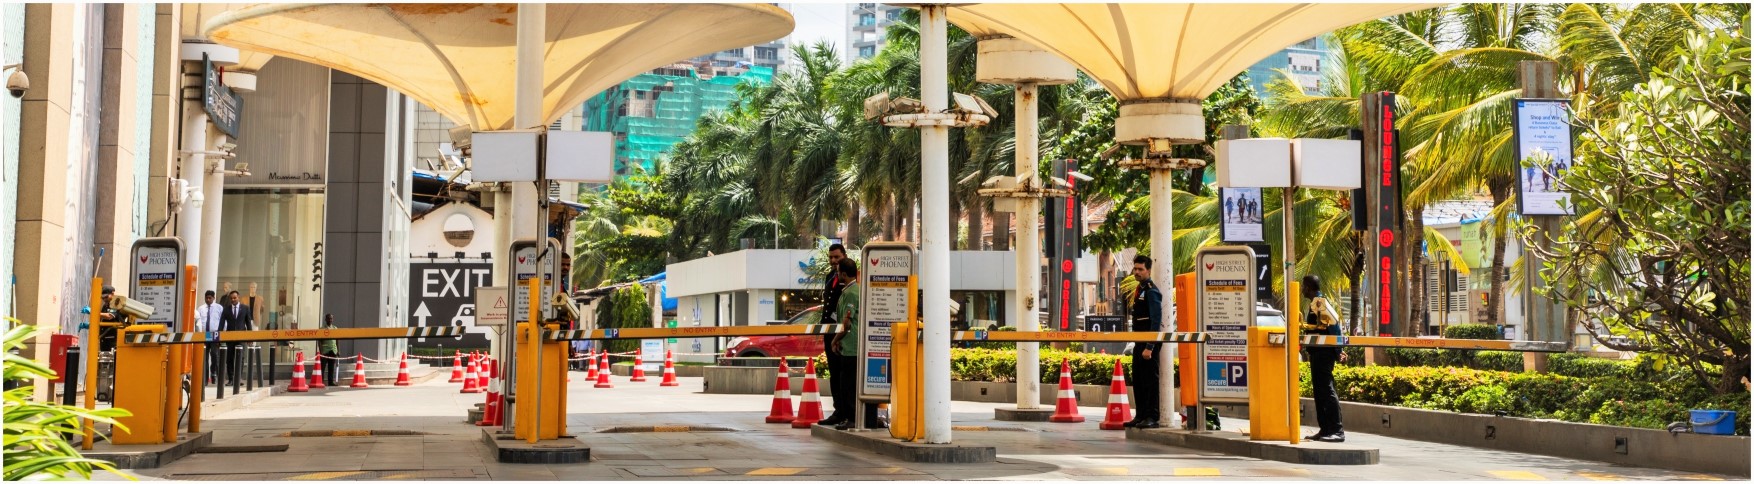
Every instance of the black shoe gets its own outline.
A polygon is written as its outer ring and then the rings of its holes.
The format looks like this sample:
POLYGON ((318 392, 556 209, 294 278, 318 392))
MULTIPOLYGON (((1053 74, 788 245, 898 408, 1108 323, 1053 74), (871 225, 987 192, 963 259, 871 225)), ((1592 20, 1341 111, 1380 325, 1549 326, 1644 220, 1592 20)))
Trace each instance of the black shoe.
POLYGON ((1141 418, 1134 418, 1123 425, 1124 428, 1133 428, 1137 426, 1142 420, 1141 418))
POLYGON ((1325 435, 1318 435, 1311 439, 1315 441, 1331 443, 1343 443, 1345 440, 1345 436, 1343 432, 1336 432, 1336 433, 1325 435))
POLYGON ((1138 423, 1134 428, 1147 429, 1160 428, 1161 426, 1160 422, 1156 419, 1147 419, 1138 423))
POLYGON ((835 430, 845 431, 850 430, 851 426, 851 422, 841 422, 834 426, 835 430))
POLYGON ((827 426, 831 427, 840 425, 847 420, 843 418, 829 418, 817 422, 818 425, 827 426))

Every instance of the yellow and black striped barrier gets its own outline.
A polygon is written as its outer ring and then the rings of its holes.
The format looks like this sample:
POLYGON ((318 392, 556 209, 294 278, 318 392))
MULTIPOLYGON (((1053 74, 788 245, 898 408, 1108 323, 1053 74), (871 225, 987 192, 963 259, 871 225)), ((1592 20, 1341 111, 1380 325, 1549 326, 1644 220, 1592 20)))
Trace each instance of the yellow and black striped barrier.
POLYGON ((461 326, 429 326, 423 327, 389 328, 354 328, 291 330, 270 330, 168 333, 139 333, 127 335, 125 341, 130 344, 192 344, 214 342, 251 342, 274 341, 383 339, 427 337, 459 337, 465 333, 466 328, 461 326))
POLYGON ((1516 351, 1529 352, 1562 352, 1569 351, 1569 344, 1562 342, 1458 339, 1361 336, 1304 335, 1300 339, 1302 345, 1324 347, 1382 347, 1516 351))
POLYGON ((1075 331, 989 331, 974 330, 952 332, 951 340, 958 341, 1029 342, 1153 342, 1176 343, 1206 343, 1209 339, 1208 333, 1200 332, 1179 332, 1175 333, 1153 332, 1097 332, 1075 331))
POLYGON ((544 338, 549 341, 684 338, 754 336, 821 335, 840 333, 843 325, 829 324, 807 325, 733 326, 658 328, 614 328, 590 330, 550 330, 544 332, 544 338))

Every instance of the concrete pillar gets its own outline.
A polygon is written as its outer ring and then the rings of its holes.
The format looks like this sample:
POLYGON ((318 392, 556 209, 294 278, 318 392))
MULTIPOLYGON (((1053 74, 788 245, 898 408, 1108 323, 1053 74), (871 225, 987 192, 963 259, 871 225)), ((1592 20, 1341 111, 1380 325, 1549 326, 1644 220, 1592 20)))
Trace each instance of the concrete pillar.
MULTIPOLYGON (((72 4, 29 4, 25 14, 25 53, 21 67, 32 82, 20 105, 19 165, 15 265, 17 280, 17 318, 25 323, 38 325, 41 329, 22 352, 28 357, 46 363, 50 335, 59 329, 62 317, 60 310, 65 298, 80 296, 60 294, 64 273, 64 238, 67 225, 66 161, 70 155, 67 135, 71 130, 71 120, 74 32, 75 8, 72 4)), ((47 401, 49 388, 38 380, 33 398, 47 401)))
POLYGON ((139 135, 136 117, 139 94, 137 83, 142 73, 137 69, 141 47, 136 40, 140 37, 138 17, 143 6, 133 4, 104 4, 103 63, 101 125, 99 140, 99 164, 104 168, 97 171, 97 202, 96 246, 113 255, 99 260, 98 273, 113 285, 126 292, 125 278, 129 275, 129 264, 116 262, 125 257, 136 236, 133 232, 136 188, 136 158, 144 153, 136 153, 136 142, 139 135))
MULTIPOLYGON (((382 316, 385 305, 382 276, 389 256, 386 249, 385 218, 387 200, 385 196, 385 164, 389 161, 385 147, 386 102, 387 88, 336 70, 331 78, 328 172, 323 265, 323 314, 334 314, 338 327, 379 327, 388 324, 382 316)), ((365 353, 367 357, 380 358, 379 345, 372 341, 343 341, 340 348, 344 354, 365 353)))

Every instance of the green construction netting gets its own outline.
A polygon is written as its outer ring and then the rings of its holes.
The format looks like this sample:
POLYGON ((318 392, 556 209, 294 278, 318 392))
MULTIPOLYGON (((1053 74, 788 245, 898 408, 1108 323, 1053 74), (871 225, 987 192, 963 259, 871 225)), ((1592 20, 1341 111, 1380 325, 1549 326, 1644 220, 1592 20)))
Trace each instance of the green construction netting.
POLYGON ((751 66, 747 71, 735 76, 728 75, 702 79, 694 69, 688 69, 686 75, 675 69, 661 69, 636 76, 591 98, 584 106, 585 130, 615 133, 616 170, 618 175, 631 173, 636 166, 650 169, 673 146, 692 132, 698 119, 707 112, 727 108, 736 98, 736 86, 746 82, 761 84, 771 83, 774 73, 771 67, 751 66))

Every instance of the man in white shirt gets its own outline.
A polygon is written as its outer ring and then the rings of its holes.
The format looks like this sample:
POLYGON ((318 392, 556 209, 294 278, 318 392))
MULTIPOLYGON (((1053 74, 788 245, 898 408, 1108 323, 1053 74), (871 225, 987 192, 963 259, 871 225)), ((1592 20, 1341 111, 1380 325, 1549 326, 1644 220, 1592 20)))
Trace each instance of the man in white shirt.
MULTIPOLYGON (((195 315, 196 319, 195 330, 205 332, 216 332, 222 330, 220 318, 224 308, 215 302, 215 292, 209 289, 205 294, 205 303, 197 306, 195 315)), ((206 378, 210 383, 217 381, 219 368, 217 351, 209 345, 206 350, 207 372, 206 378)))

